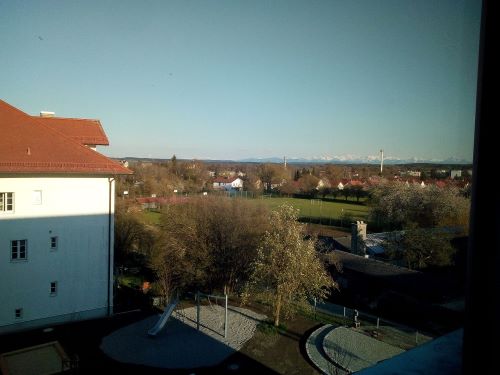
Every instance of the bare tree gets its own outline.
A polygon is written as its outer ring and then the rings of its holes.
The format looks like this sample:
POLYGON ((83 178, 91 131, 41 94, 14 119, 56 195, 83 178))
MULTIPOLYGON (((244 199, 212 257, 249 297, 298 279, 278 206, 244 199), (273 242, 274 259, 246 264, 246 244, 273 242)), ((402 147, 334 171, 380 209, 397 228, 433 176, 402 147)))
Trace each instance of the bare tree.
POLYGON ((158 276, 165 295, 171 294, 176 289, 193 289, 198 288, 208 290, 216 289, 230 291, 237 289, 246 283, 251 273, 251 268, 256 256, 256 249, 260 239, 266 228, 265 218, 268 212, 264 207, 241 199, 200 197, 181 204, 168 206, 162 213, 161 232, 151 264, 158 276))
POLYGON ((114 235, 114 246, 115 262, 118 264, 123 264, 127 257, 127 255, 134 251, 143 253, 147 253, 154 242, 153 235, 147 227, 134 213, 129 211, 127 202, 117 200, 115 210, 114 235))

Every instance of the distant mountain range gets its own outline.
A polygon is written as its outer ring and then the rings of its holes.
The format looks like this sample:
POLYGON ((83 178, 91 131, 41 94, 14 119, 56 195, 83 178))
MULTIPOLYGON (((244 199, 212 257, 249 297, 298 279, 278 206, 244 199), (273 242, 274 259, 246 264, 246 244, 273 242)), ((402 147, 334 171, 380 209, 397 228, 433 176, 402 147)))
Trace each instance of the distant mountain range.
MULTIPOLYGON (((323 164, 327 163, 338 164, 380 164, 380 157, 377 156, 340 155, 342 156, 329 156, 306 158, 299 158, 287 157, 287 163, 318 163, 323 164)), ((471 161, 457 158, 437 159, 423 159, 414 157, 405 159, 391 156, 384 157, 384 164, 413 164, 417 163, 434 164, 472 164, 471 161)), ((268 158, 249 158, 237 160, 241 162, 272 163, 283 163, 283 158, 273 157, 268 158)))
MULTIPOLYGON (((287 163, 292 164, 380 164, 380 156, 339 155, 339 156, 328 156, 305 158, 301 158, 287 157, 287 163)), ((392 165, 397 164, 444 164, 469 165, 473 163, 468 160, 451 157, 446 159, 423 159, 414 157, 406 159, 388 156, 384 158, 384 164, 392 165)), ((283 157, 269 157, 263 158, 225 159, 197 159, 208 162, 229 163, 233 162, 252 163, 283 163, 283 157)), ((126 159, 127 160, 165 162, 171 159, 156 158, 124 157, 125 158, 114 158, 120 160, 126 159)), ((178 159, 181 160, 193 160, 191 159, 178 159)))

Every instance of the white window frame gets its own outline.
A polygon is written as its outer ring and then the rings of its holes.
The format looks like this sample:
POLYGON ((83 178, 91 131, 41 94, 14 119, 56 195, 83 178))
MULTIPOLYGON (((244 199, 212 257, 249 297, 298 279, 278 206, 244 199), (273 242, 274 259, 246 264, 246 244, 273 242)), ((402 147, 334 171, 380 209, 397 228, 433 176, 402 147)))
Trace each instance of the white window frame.
POLYGON ((28 259, 28 243, 27 239, 23 239, 21 240, 11 240, 11 251, 10 253, 11 261, 15 262, 22 261, 27 261, 28 259), (24 247, 24 257, 21 257, 22 251, 22 247, 24 247))
POLYGON ((14 192, 0 192, 0 213, 3 212, 14 212, 14 199, 15 197, 14 192))
POLYGON ((58 291, 58 283, 57 281, 53 281, 51 282, 50 283, 50 296, 56 296, 58 291))

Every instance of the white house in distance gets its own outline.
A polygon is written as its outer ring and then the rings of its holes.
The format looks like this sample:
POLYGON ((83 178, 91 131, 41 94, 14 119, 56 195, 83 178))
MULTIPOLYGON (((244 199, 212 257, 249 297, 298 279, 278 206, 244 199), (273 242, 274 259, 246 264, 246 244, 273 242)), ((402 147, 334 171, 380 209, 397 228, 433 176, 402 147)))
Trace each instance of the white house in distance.
POLYGON ((228 190, 241 190, 243 187, 243 181, 241 178, 237 177, 223 178, 225 177, 218 177, 213 180, 213 188, 215 189, 228 190))
POLYGON ((98 121, 31 116, 0 100, 0 218, 0 293, 2 300, 0 304, 0 333, 50 325, 70 321, 105 316, 112 313, 113 290, 113 256, 115 176, 133 173, 120 164, 94 151, 95 146, 109 143, 98 121))

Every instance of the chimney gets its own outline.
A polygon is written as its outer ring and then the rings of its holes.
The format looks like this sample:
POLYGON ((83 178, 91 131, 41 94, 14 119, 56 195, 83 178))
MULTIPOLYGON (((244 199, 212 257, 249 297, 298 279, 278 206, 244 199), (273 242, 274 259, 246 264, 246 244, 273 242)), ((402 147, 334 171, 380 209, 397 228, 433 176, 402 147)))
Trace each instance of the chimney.
POLYGON ((40 111, 40 117, 55 117, 55 112, 47 111, 40 111))
POLYGON ((351 252, 355 254, 361 255, 365 255, 366 248, 365 247, 366 236, 367 228, 367 224, 362 221, 357 221, 356 223, 352 223, 351 228, 351 252))

